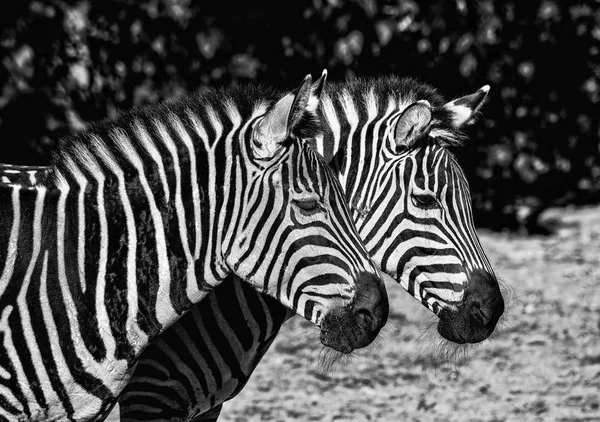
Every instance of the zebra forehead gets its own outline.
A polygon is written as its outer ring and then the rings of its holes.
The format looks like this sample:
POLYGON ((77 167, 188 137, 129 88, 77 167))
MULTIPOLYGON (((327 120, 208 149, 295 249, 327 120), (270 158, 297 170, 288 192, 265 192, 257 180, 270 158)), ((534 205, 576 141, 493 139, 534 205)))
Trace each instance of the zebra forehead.
POLYGON ((447 147, 434 143, 430 143, 425 147, 420 148, 411 153, 411 158, 415 163, 417 168, 413 178, 422 184, 426 178, 432 183, 435 179, 441 185, 450 184, 454 179, 461 185, 456 187, 461 189, 465 188, 468 189, 468 182, 464 173, 454 154, 447 147))

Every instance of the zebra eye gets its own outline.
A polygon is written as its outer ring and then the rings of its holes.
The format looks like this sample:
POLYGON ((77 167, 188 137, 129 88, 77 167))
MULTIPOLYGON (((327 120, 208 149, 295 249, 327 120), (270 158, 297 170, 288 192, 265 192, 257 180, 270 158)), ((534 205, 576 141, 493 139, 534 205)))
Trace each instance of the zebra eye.
POLYGON ((426 194, 413 194, 412 199, 413 205, 423 209, 435 209, 440 208, 439 202, 435 196, 426 194))
POLYGON ((303 214, 308 215, 312 215, 321 211, 321 208, 318 199, 293 199, 292 201, 295 205, 303 214))

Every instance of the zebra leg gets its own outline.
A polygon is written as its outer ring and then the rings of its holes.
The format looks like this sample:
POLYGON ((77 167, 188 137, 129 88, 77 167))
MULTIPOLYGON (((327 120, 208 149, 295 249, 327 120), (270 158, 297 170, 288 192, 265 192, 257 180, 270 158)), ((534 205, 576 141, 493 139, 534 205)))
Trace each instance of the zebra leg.
POLYGON ((208 411, 191 420, 191 422, 215 422, 217 421, 222 409, 222 404, 219 405, 214 407, 208 411))

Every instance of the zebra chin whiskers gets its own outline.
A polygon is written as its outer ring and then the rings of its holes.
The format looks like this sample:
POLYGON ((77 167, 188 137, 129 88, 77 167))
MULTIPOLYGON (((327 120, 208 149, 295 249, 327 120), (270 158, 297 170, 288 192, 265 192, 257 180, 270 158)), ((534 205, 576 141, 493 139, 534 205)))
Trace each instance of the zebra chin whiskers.
POLYGON ((302 345, 306 352, 302 354, 303 366, 310 372, 321 375, 326 375, 334 373, 339 366, 351 362, 356 352, 356 350, 349 354, 344 354, 324 345, 321 343, 320 332, 315 326, 308 326, 305 328, 298 330, 298 337, 303 339, 302 345))
POLYGON ((432 349, 434 369, 437 376, 441 375, 445 379, 451 377, 468 359, 470 351, 477 345, 469 343, 460 344, 454 343, 440 337, 437 338, 437 343, 432 349))
POLYGON ((316 356, 311 366, 311 370, 320 375, 330 375, 336 372, 339 367, 350 365, 358 353, 355 351, 346 355, 331 348, 319 345, 316 356))
POLYGON ((427 321, 423 322, 419 330, 420 332, 415 341, 421 344, 420 345, 416 360, 424 370, 433 369, 436 376, 442 376, 443 379, 448 378, 458 371, 458 368, 464 364, 468 358, 470 350, 476 345, 470 343, 458 344, 445 339, 438 334, 437 329, 437 325, 439 320, 437 316, 431 316, 427 321))
POLYGON ((310 333, 304 335, 308 338, 309 344, 314 345, 313 350, 313 357, 307 362, 310 370, 318 374, 325 375, 329 375, 333 374, 340 368, 351 365, 356 359, 370 354, 381 355, 385 345, 392 336, 394 332, 394 328, 390 327, 389 324, 381 328, 377 337, 368 346, 354 350, 350 353, 346 354, 335 350, 329 347, 324 346, 317 337, 312 334, 316 333, 313 329, 310 333))
POLYGON ((517 296, 513 287, 503 279, 501 277, 497 277, 498 282, 501 294, 504 300, 505 304, 504 312, 500 318, 493 333, 489 337, 489 339, 494 339, 498 334, 503 332, 513 326, 514 320, 514 315, 513 311, 515 310, 517 305, 525 306, 525 302, 521 298, 517 296))

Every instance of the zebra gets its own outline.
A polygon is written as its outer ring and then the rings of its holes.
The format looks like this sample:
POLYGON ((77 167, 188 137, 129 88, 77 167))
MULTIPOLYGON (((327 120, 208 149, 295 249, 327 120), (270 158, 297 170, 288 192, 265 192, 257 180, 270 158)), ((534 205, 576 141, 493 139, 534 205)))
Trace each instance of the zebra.
POLYGON ((356 233, 336 176, 309 145, 308 140, 321 132, 315 113, 318 99, 313 93, 309 75, 295 92, 282 94, 254 85, 192 95, 177 102, 133 111, 65 140, 46 171, 25 169, 26 178, 16 168, 4 167, 0 176, 0 420, 56 420, 85 421, 105 418, 127 382, 145 346, 231 274, 321 327, 321 343, 346 353, 370 343, 387 320, 387 296, 380 276, 356 233))
MULTIPOLYGON (((329 84, 322 95, 318 111, 325 122, 323 137, 317 137, 314 146, 334 169, 340 180, 360 235, 377 265, 439 317, 438 332, 446 339, 459 344, 481 342, 491 334, 504 310, 504 303, 495 274, 479 242, 473 221, 468 183, 451 150, 460 146, 465 139, 462 129, 475 119, 489 92, 487 85, 472 94, 447 102, 430 86, 411 78, 381 77, 329 84)), ((212 311, 209 319, 204 309, 195 309, 164 333, 145 351, 132 378, 119 401, 122 421, 172 420, 177 421, 216 421, 223 402, 235 396, 243 387, 285 320, 291 316, 281 305, 233 280, 220 286, 206 298, 212 311), (236 292, 239 306, 236 313, 221 311, 219 294, 230 297, 232 291, 236 292)))

